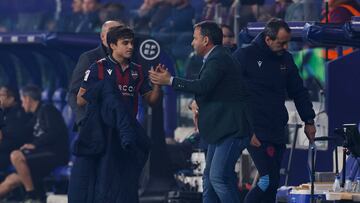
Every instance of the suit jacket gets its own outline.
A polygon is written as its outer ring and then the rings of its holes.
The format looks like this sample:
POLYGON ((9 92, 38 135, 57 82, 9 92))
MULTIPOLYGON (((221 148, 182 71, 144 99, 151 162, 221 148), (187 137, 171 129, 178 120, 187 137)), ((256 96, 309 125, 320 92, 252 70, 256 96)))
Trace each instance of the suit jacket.
POLYGON ((200 71, 198 79, 194 80, 187 80, 175 77, 172 84, 174 89, 195 94, 195 99, 199 107, 199 116, 198 125, 200 133, 208 143, 216 143, 229 136, 249 136, 249 127, 246 109, 246 103, 248 95, 244 87, 240 70, 236 64, 236 62, 232 57, 227 49, 221 46, 217 46, 212 51, 203 65, 200 71))
POLYGON ((84 53, 80 55, 78 62, 73 72, 70 85, 69 86, 69 104, 73 112, 75 113, 76 117, 76 123, 78 124, 85 116, 85 106, 81 107, 78 106, 76 102, 76 97, 84 77, 85 73, 85 72, 90 66, 92 64, 98 60, 99 60, 107 56, 106 49, 104 46, 100 45, 96 48, 91 50, 84 53))

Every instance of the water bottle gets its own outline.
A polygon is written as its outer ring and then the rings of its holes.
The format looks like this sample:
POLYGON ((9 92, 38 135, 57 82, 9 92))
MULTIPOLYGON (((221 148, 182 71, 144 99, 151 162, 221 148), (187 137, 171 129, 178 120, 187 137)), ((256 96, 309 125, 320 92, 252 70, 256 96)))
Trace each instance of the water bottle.
POLYGON ((332 188, 334 192, 341 192, 340 181, 340 176, 338 175, 337 174, 335 180, 333 184, 333 188, 332 188))
POLYGON ((354 192, 359 193, 360 193, 360 177, 357 177, 356 180, 356 184, 354 192))
POLYGON ((352 182, 348 177, 345 182, 344 189, 345 192, 352 192, 352 182))

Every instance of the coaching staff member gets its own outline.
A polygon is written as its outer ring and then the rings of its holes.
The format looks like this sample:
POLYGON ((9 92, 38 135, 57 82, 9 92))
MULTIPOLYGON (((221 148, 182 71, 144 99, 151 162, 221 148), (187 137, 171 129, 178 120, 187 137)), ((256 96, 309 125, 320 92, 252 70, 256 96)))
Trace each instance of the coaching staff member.
POLYGON ((286 95, 293 99, 301 118, 305 123, 305 133, 311 142, 315 135, 316 129, 314 125, 314 120, 315 114, 309 96, 308 91, 304 87, 296 66, 291 55, 287 50, 291 36, 291 32, 287 23, 281 19, 271 19, 267 24, 263 32, 256 37, 250 46, 236 50, 234 56, 239 62, 246 87, 250 94, 250 99, 249 103, 252 111, 252 126, 253 133, 248 150, 259 172, 260 176, 257 186, 250 191, 245 198, 245 202, 251 203, 264 202, 270 203, 275 201, 276 192, 279 184, 280 172, 280 166, 285 148, 286 139, 285 134, 285 129, 288 119, 288 113, 285 106, 286 95))

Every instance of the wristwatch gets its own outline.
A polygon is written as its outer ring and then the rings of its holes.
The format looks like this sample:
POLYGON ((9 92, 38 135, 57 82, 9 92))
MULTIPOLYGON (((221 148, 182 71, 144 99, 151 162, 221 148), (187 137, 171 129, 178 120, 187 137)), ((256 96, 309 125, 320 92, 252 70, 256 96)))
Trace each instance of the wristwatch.
POLYGON ((308 119, 310 120, 305 121, 305 125, 314 125, 314 120, 312 119, 308 119))

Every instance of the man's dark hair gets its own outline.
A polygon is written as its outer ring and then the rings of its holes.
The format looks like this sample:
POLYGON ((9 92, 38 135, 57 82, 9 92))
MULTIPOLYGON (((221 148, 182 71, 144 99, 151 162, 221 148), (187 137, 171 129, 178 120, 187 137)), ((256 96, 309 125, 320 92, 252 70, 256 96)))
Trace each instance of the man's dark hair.
POLYGON ((36 101, 41 101, 41 90, 38 86, 34 85, 27 85, 21 89, 20 92, 20 94, 23 98, 23 96, 27 96, 31 98, 36 101))
POLYGON ((122 24, 121 26, 117 26, 110 28, 107 34, 107 43, 110 50, 112 51, 111 48, 110 44, 116 44, 118 40, 123 39, 134 39, 135 35, 133 30, 127 27, 124 27, 122 24))
POLYGON ((19 92, 17 88, 9 85, 0 85, 0 89, 4 88, 5 90, 6 88, 6 93, 8 97, 13 97, 16 102, 18 102, 20 97, 19 94, 19 92))
POLYGON ((221 28, 215 22, 207 21, 203 21, 199 23, 195 25, 194 24, 194 29, 199 27, 201 35, 205 37, 206 36, 208 37, 211 42, 215 45, 222 45, 222 41, 223 35, 221 28))
POLYGON ((291 31, 291 30, 288 24, 282 19, 276 18, 271 18, 267 23, 264 30, 264 35, 269 37, 270 39, 275 40, 279 31, 281 28, 285 29, 286 32, 290 33, 291 31))

